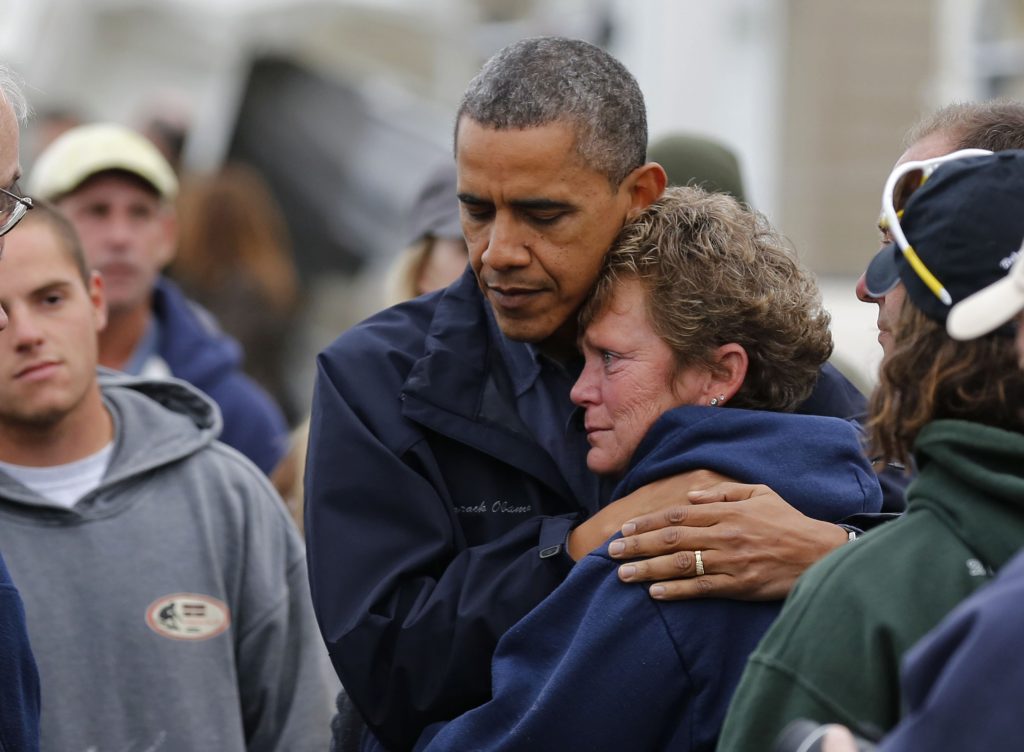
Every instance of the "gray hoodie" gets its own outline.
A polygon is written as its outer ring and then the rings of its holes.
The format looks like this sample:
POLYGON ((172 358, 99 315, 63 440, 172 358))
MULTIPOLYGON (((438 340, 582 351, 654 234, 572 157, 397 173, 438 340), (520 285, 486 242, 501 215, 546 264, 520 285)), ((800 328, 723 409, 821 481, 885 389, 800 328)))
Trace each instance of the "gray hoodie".
POLYGON ((323 651, 311 608, 302 544, 281 503, 262 473, 240 454, 215 440, 220 428, 219 412, 208 399, 182 381, 154 382, 106 374, 101 377, 102 394, 115 424, 115 442, 109 467, 100 486, 68 510, 42 506, 38 495, 0 471, 0 547, 22 594, 42 685, 42 750, 56 752, 300 751, 326 748, 329 737, 329 701, 320 659, 323 651))

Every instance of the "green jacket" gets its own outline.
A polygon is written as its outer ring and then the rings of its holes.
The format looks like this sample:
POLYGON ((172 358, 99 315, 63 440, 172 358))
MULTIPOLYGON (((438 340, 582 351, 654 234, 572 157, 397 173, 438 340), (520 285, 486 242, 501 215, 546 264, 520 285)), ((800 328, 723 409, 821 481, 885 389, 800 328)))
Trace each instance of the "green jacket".
POLYGON ((903 517, 838 550, 811 568, 799 581, 779 617, 751 657, 727 715, 718 749, 724 752, 769 749, 780 731, 792 720, 802 717, 823 723, 838 722, 869 733, 891 729, 901 716, 899 671, 903 654, 962 600, 982 586, 1024 545, 1024 435, 964 421, 940 420, 923 428, 914 447, 920 475, 907 489, 908 511, 903 517))

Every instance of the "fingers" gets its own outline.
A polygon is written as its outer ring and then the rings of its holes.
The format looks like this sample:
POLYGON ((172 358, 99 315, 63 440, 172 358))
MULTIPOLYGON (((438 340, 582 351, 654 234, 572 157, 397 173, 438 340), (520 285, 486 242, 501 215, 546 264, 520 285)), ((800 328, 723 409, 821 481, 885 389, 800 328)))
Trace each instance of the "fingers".
POLYGON ((726 596, 734 586, 730 576, 713 574, 715 551, 700 551, 704 574, 697 577, 696 551, 680 551, 675 554, 627 563, 619 568, 619 578, 625 582, 657 581, 647 589, 652 598, 659 600, 677 600, 701 597, 726 596))
POLYGON ((648 588, 649 595, 656 600, 669 601, 711 597, 728 598, 735 590, 735 584, 732 578, 727 575, 712 575, 688 579, 674 580, 655 583, 648 588))
POLYGON ((707 506, 695 507, 685 503, 668 506, 658 511, 637 517, 625 523, 622 527, 622 534, 627 537, 646 532, 679 526, 698 527, 706 527, 717 523, 721 516, 721 511, 707 506))
POLYGON ((780 587, 775 562, 751 555, 749 551, 725 543, 723 548, 686 548, 665 555, 628 561, 621 565, 617 571, 620 580, 626 583, 652 583, 648 589, 652 597, 661 600, 672 600, 697 597, 721 597, 748 600, 776 599, 785 596, 791 582, 785 582, 780 587), (701 555, 702 572, 698 572, 696 554, 699 550, 701 555))
POLYGON ((608 553, 612 558, 621 559, 649 558, 686 550, 695 550, 707 548, 719 548, 722 543, 724 530, 717 527, 693 527, 676 524, 614 540, 608 545, 608 553))
MULTIPOLYGON (((621 580, 625 582, 634 582, 668 580, 694 577, 698 575, 696 551, 682 550, 671 554, 626 563, 619 567, 618 573, 621 580)), ((713 573, 714 551, 701 550, 701 562, 704 575, 713 573)))
POLYGON ((693 490, 688 493, 688 498, 691 503, 698 504, 717 502, 727 502, 747 500, 755 496, 773 493, 770 488, 762 484, 746 484, 730 482, 722 482, 701 490, 693 490))

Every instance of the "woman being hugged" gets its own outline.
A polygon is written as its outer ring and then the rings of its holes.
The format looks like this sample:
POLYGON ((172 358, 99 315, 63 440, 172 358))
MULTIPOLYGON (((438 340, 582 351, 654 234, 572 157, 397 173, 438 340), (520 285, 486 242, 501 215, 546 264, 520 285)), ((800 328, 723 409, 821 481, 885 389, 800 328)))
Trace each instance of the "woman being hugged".
MULTIPOLYGON (((730 197, 693 188, 673 188, 621 232, 608 255, 593 294, 581 312, 583 370, 572 392, 589 440, 588 468, 616 483, 612 504, 629 504, 630 491, 664 477, 701 467, 742 482, 772 484, 800 513, 830 521, 881 507, 881 494, 854 426, 845 420, 791 414, 810 392, 833 345, 815 281, 768 223, 730 197)), ((624 582, 602 539, 585 551, 572 551, 578 561, 565 583, 501 638, 492 665, 492 700, 485 705, 425 732, 417 748, 433 750, 622 749, 713 750, 728 700, 748 655, 780 609, 780 603, 717 600, 658 601, 645 584, 624 582)), ((713 575, 718 551, 687 551, 680 565, 713 575)))

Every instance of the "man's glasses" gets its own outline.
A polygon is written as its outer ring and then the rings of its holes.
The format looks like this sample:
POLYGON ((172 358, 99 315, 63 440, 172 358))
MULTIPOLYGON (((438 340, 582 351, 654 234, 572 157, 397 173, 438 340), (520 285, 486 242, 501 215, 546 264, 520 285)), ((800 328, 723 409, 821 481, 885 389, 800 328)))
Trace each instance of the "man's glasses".
POLYGON ((32 199, 21 195, 16 180, 9 189, 0 188, 0 237, 11 231, 33 206, 32 199))
POLYGON ((927 160, 906 162, 896 167, 886 180, 882 200, 882 213, 878 226, 890 235, 912 268, 930 290, 946 305, 952 305, 952 298, 939 280, 930 272, 908 241, 901 228, 900 221, 910 196, 921 187, 940 165, 949 161, 970 157, 989 155, 993 152, 983 149, 964 149, 942 156, 927 160))

